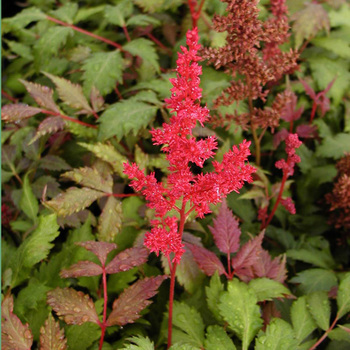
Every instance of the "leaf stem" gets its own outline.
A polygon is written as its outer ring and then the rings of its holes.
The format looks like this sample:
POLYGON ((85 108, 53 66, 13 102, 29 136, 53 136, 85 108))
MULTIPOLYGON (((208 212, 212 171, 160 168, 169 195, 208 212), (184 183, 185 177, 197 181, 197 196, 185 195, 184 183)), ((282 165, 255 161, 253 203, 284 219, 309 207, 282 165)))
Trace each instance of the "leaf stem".
POLYGON ((311 124, 314 118, 316 111, 317 107, 317 103, 315 102, 313 102, 313 104, 312 109, 310 117, 309 124, 311 124))
POLYGON ((102 269, 103 271, 102 276, 103 290, 104 300, 103 315, 103 319, 101 325, 100 323, 101 331, 101 336, 99 346, 99 350, 102 350, 106 328, 107 327, 106 323, 107 313, 107 304, 108 300, 107 289, 107 279, 106 275, 105 264, 103 264, 102 269))
POLYGON ((46 19, 53 22, 61 25, 67 27, 69 27, 76 31, 84 34, 101 41, 107 43, 107 44, 119 49, 122 51, 124 51, 121 45, 112 41, 108 39, 95 34, 85 30, 73 25, 62 21, 47 15, 46 14, 46 19))
POLYGON ((162 49, 166 51, 169 56, 172 56, 172 51, 171 49, 167 47, 161 42, 150 33, 145 34, 157 45, 162 49))
POLYGON ((41 109, 41 111, 42 113, 56 116, 60 116, 63 119, 68 120, 75 123, 88 127, 96 129, 97 127, 97 126, 86 123, 74 118, 64 115, 60 113, 55 112, 43 109, 41 109))
POLYGON ((127 29, 126 26, 122 26, 122 28, 126 37, 127 41, 130 42, 131 40, 127 29))
POLYGON ((14 103, 17 103, 18 101, 19 100, 15 98, 10 95, 2 89, 1 90, 1 94, 7 99, 14 103))

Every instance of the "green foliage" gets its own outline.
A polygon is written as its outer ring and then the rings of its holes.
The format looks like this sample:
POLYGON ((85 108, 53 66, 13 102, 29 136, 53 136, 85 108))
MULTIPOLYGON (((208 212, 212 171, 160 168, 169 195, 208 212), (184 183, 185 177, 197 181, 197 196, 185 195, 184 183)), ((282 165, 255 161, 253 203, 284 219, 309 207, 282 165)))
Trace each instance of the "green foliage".
POLYGON ((205 342, 204 343, 205 349, 210 350, 218 350, 223 349, 232 350, 236 350, 236 348, 234 344, 223 328, 219 326, 215 325, 213 326, 209 326, 207 330, 205 342))
POLYGON ((284 296, 291 295, 291 292, 283 284, 268 278, 257 278, 250 281, 249 286, 255 292, 258 302, 267 300, 271 300, 274 298, 279 298, 284 296))

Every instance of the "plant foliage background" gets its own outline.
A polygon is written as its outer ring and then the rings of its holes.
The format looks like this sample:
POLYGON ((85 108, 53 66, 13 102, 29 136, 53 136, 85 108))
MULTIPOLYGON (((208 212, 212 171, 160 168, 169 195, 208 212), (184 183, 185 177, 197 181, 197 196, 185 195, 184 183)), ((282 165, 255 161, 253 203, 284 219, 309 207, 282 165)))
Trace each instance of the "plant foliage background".
MULTIPOLYGON (((258 168, 253 183, 244 186, 240 193, 231 193, 223 204, 211 207, 212 213, 201 220, 190 215, 185 224, 183 238, 186 250, 176 273, 172 349, 349 349, 350 276, 349 267, 350 248, 350 6, 346 0, 287 1, 289 31, 281 47, 282 52, 294 52, 297 66, 284 70, 279 77, 262 84, 261 95, 230 99, 222 93, 241 80, 245 86, 256 86, 258 77, 249 83, 246 78, 254 75, 253 67, 231 73, 239 59, 225 65, 221 56, 210 57, 230 40, 225 27, 220 31, 214 30, 215 16, 227 16, 226 4, 217 0, 194 1, 170 0, 51 1, 28 0, 24 9, 13 17, 2 20, 2 270, 2 346, 6 349, 166 349, 167 334, 168 266, 165 258, 158 257, 143 247, 143 238, 154 216, 143 196, 133 191, 123 170, 124 161, 134 162, 147 173, 154 172, 159 181, 168 174, 168 162, 159 147, 153 145, 149 131, 169 121, 170 114, 163 100, 170 97, 171 79, 175 77, 177 55, 196 14, 203 57, 201 83, 202 101, 211 111, 211 122, 193 131, 199 139, 215 134, 219 141, 215 160, 222 161, 223 154, 244 139, 252 141, 250 163, 258 168), (287 180, 274 162, 286 158, 285 141, 289 131, 297 134, 303 143, 296 151, 301 160, 287 180)), ((249 5, 258 9, 258 19, 264 23, 271 18, 271 6, 279 2, 263 0, 249 5)), ((241 18, 248 19, 250 14, 244 12, 245 1, 232 0, 227 2, 242 9, 241 18)), ((213 171, 212 162, 205 162, 203 172, 213 171)), ((259 49, 265 49, 269 39, 266 35, 259 49)))

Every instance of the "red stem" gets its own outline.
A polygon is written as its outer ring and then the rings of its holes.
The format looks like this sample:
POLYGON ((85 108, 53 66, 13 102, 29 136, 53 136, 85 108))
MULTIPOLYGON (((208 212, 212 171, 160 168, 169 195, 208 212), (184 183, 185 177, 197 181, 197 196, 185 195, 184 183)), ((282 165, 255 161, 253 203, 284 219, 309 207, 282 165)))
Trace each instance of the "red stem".
POLYGON ((127 41, 130 42, 131 40, 127 29, 126 26, 123 26, 122 28, 126 37, 127 41))
POLYGON ((289 131, 291 133, 293 133, 293 128, 294 124, 292 119, 290 122, 290 126, 289 131))
POLYGON ((9 100, 14 103, 17 103, 18 101, 17 99, 13 97, 3 90, 1 88, 1 92, 3 96, 9 100))
POLYGON ((46 19, 53 22, 61 25, 67 27, 69 27, 76 31, 84 34, 104 42, 121 50, 122 51, 123 51, 122 46, 119 44, 112 41, 108 39, 95 34, 80 28, 73 25, 59 20, 50 16, 46 15, 46 19))
POLYGON ((145 34, 157 45, 164 50, 170 55, 172 55, 172 51, 156 38, 150 33, 145 34))
POLYGON ((98 114, 94 111, 92 111, 93 115, 95 118, 95 119, 99 119, 99 118, 98 114))
POLYGON ((63 119, 68 120, 75 123, 88 127, 96 129, 97 127, 97 126, 86 123, 68 116, 64 115, 60 113, 47 110, 41 109, 41 111, 42 113, 56 116, 60 116, 63 119))
POLYGON ((312 108, 310 119, 309 124, 311 124, 314 118, 316 112, 317 106, 317 105, 314 101, 312 108))
POLYGON ((326 330, 322 337, 308 350, 312 350, 316 349, 319 344, 327 337, 329 333, 335 326, 339 318, 338 314, 337 314, 333 322, 330 327, 326 330))
POLYGON ((197 23, 199 18, 201 14, 201 12, 204 2, 204 0, 201 0, 201 2, 197 11, 196 12, 195 6, 197 3, 197 1, 192 0, 188 0, 188 5, 190 10, 192 21, 192 26, 193 28, 197 27, 197 23))
POLYGON ((108 300, 107 291, 107 282, 105 266, 104 263, 102 267, 103 271, 102 277, 103 287, 104 301, 103 316, 103 320, 101 324, 100 323, 101 331, 101 336, 99 346, 99 350, 101 350, 103 345, 105 333, 107 325, 106 326, 107 310, 107 304, 108 300))
POLYGON ((119 99, 122 100, 123 98, 118 88, 118 82, 116 86, 114 89, 114 90, 116 93, 119 99))

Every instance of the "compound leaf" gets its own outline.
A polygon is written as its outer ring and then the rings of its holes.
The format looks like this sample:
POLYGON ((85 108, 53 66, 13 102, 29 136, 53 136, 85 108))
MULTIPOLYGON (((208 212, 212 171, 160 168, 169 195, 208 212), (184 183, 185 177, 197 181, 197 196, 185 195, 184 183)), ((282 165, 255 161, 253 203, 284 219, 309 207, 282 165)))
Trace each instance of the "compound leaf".
POLYGON ((43 120, 39 125, 36 133, 32 140, 31 140, 29 144, 33 143, 34 142, 41 137, 47 134, 54 133, 63 129, 65 129, 64 128, 66 124, 64 120, 59 116, 52 116, 54 117, 49 117, 43 120))
POLYGON ((46 19, 46 15, 36 7, 28 7, 30 8, 25 9, 12 18, 8 18, 4 19, 4 23, 6 23, 10 24, 13 28, 20 29, 25 27, 32 22, 46 19))
POLYGON ((324 157, 330 157, 334 159, 338 159, 344 156, 346 152, 350 152, 350 134, 344 133, 339 133, 333 137, 328 137, 322 140, 322 144, 317 147, 316 155, 324 157))
POLYGON ((77 291, 71 288, 57 288, 53 290, 48 292, 47 297, 47 302, 57 314, 61 318, 68 324, 73 325, 80 325, 87 322, 90 322, 98 324, 99 322, 98 316, 96 312, 95 306, 92 299, 86 294, 80 291, 77 291))

